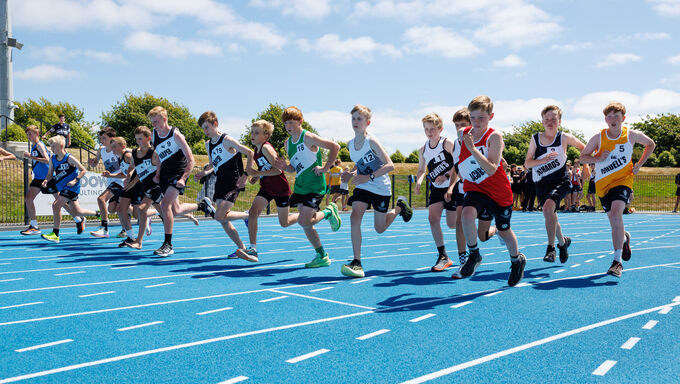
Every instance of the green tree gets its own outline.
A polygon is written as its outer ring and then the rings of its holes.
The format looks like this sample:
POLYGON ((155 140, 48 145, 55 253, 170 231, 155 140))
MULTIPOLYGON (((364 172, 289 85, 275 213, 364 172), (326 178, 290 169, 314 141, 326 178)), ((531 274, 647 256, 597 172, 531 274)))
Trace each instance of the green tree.
MULTIPOLYGON (((656 145, 655 152, 661 154, 665 151, 669 151, 676 163, 680 163, 680 154, 677 149, 680 138, 680 115, 676 114, 664 114, 657 116, 653 116, 647 115, 642 121, 631 124, 631 128, 641 131, 655 141, 656 145)), ((636 146, 633 158, 634 162, 638 160, 643 150, 636 146)), ((645 165, 652 166, 650 158, 645 165)), ((661 160, 661 155, 658 154, 657 160, 661 160)))
POLYGON ((670 151, 664 151, 659 154, 659 155, 657 159, 657 163, 656 165, 660 167, 675 167, 677 163, 676 163, 675 159, 671 153, 670 151))
POLYGON ((405 159, 404 155, 398 150, 396 150, 390 157, 394 164, 395 163, 404 163, 405 159))
POLYGON ((130 143, 134 143, 134 130, 139 126, 146 126, 152 128, 151 124, 147 117, 148 111, 157 106, 162 106, 168 111, 168 124, 178 128, 185 137, 190 147, 197 143, 204 141, 204 135, 201 128, 197 124, 197 120, 190 112, 188 108, 180 104, 171 102, 164 98, 158 98, 147 93, 142 95, 138 95, 128 94, 120 101, 113 105, 110 111, 106 111, 102 113, 102 126, 109 126, 115 129, 119 135, 123 137, 130 143))
MULTIPOLYGON (((251 123, 260 120, 265 120, 271 122, 274 126, 274 130, 271 137, 268 140, 280 155, 286 155, 285 142, 289 136, 284 127, 282 116, 285 107, 280 104, 269 104, 265 110, 257 114, 257 116, 251 120, 251 123)), ((246 126, 244 132, 240 138, 241 144, 252 147, 250 131, 250 126, 246 126)), ((316 134, 316 130, 306 121, 303 121, 302 128, 316 134)))
POLYGON ((418 149, 416 149, 412 151, 405 160, 406 163, 418 163, 419 161, 419 156, 418 149))
POLYGON ((350 153, 347 147, 344 147, 339 150, 338 156, 342 162, 351 162, 351 158, 350 153))
POLYGON ((63 113, 67 122, 71 128, 71 135, 73 139, 83 142, 90 146, 94 146, 96 133, 93 128, 94 124, 84 120, 84 111, 76 106, 66 102, 53 103, 44 98, 40 98, 38 101, 31 99, 17 103, 18 107, 15 111, 15 121, 22 126, 35 125, 42 128, 43 133, 50 129, 52 125, 59 121, 58 115, 63 113))

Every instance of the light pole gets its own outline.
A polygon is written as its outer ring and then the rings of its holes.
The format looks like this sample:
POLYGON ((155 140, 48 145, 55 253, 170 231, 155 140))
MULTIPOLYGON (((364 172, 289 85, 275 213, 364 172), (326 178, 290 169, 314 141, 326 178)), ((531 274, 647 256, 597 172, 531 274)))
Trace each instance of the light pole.
MULTIPOLYGON (((9 0, 0 0, 0 114, 14 118, 13 89, 12 60, 12 48, 22 49, 23 45, 15 40, 12 36, 9 7, 9 0)), ((0 131, 6 128, 9 123, 7 119, 2 118, 0 121, 0 131)))

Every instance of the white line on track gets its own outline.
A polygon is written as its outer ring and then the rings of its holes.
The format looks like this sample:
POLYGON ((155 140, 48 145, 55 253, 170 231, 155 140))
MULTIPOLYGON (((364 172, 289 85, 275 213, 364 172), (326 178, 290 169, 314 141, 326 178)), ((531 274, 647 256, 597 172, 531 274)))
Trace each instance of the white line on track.
POLYGON ((37 260, 37 262, 43 262, 56 261, 61 259, 59 258, 51 258, 47 259, 37 260))
POLYGON ((96 296, 111 294, 115 293, 115 291, 105 291, 107 292, 103 292, 91 294, 82 295, 78 296, 78 297, 82 298, 96 296))
POLYGON ((569 267, 574 268, 581 266, 581 264, 575 264, 569 267))
POLYGON ((358 284, 370 281, 373 279, 371 278, 365 278, 363 279, 358 280, 351 282, 349 283, 351 284, 358 284))
POLYGON ((121 328, 120 328, 116 330, 121 332, 136 329, 151 326, 164 323, 162 322, 164 321, 154 321, 156 322, 151 322, 137 325, 121 328))
POLYGON ((565 269, 561 269, 556 271, 552 272, 555 274, 561 273, 566 271, 565 269))
POLYGON ((223 307, 225 308, 221 308, 207 311, 197 313, 195 314, 201 316, 203 315, 215 313, 233 309, 233 307, 223 307))
POLYGON ((531 286, 534 284, 523 282, 521 283, 519 283, 514 286, 515 288, 519 288, 524 287, 531 286))
POLYGON ((72 342, 74 341, 71 339, 65 339, 63 340, 57 341, 49 343, 34 346, 18 349, 14 351, 19 353, 38 349, 49 347, 56 345, 72 342))
POLYGON ((642 327, 643 329, 650 330, 654 328, 658 323, 658 321, 654 320, 650 320, 642 327))
POLYGON ((86 273, 86 271, 78 271, 74 272, 70 272, 64 273, 54 274, 54 276, 63 276, 68 275, 79 274, 86 273))
POLYGON ((673 300, 673 302, 680 302, 680 296, 676 296, 673 300))
POLYGON ((585 263, 589 263, 594 261, 594 259, 589 259, 584 261, 585 263))
POLYGON ((465 301, 451 306, 450 308, 459 308, 473 303, 473 301, 465 301))
POLYGON ((0 263, 0 266, 6 265, 10 265, 13 263, 8 263, 10 262, 6 263, 0 263))
POLYGON ((269 302, 284 299, 290 296, 279 296, 267 299, 262 300, 258 301, 262 303, 269 302))
POLYGON ((238 376, 219 383, 217 384, 233 384, 241 382, 249 379, 249 377, 243 376, 238 376))
POLYGON ((423 267, 416 268, 417 271, 426 270, 431 269, 431 267, 427 266, 423 267))
MULTIPOLYGON (((663 315, 667 314, 671 311, 672 307, 668 306, 664 308, 659 311, 659 314, 663 314, 663 315)), ((679 303, 680 305, 680 302, 678 302, 679 303)))
POLYGON ((39 301, 38 302, 34 302, 21 304, 13 305, 2 307, 0 307, 0 310, 5 309, 15 308, 34 305, 43 304, 43 302, 39 301))
POLYGON ((419 322, 426 319, 436 316, 436 314, 432 313, 431 313, 409 320, 409 321, 414 323, 419 322))
POLYGON ((603 258, 607 256, 605 255, 599 255, 601 256, 597 256, 597 258, 603 258))
POLYGON ((640 338, 636 337, 630 337, 623 345, 622 344, 620 348, 623 349, 631 350, 640 340, 640 338))
POLYGON ((357 337, 356 340, 365 340, 390 332, 390 330, 388 329, 382 329, 377 331, 357 337))
POLYGON ((491 297, 499 294, 503 292, 504 291, 497 291, 493 292, 483 295, 485 297, 491 297))
MULTIPOLYGON (((402 384, 413 384, 426 382, 441 377, 472 367, 503 357, 535 347, 587 331, 598 328, 618 322, 657 311, 667 306, 665 305, 651 308, 595 323, 568 331, 505 350, 446 368, 432 373, 403 382, 402 384)), ((667 304, 671 306, 680 305, 680 301, 677 303, 667 304)), ((600 368, 592 373, 596 374, 600 368)), ((611 368, 612 364, 607 370, 611 368)))
POLYGON ((285 361, 292 364, 323 354, 331 351, 327 349, 321 349, 316 351, 309 353, 293 358, 287 360, 285 361))
POLYGON ((334 289, 334 287, 323 287, 325 288, 320 288, 311 290, 308 292, 316 292, 323 291, 327 290, 334 289))
POLYGON ((364 309, 375 310, 376 308, 361 305, 334 300, 312 296, 305 295, 283 291, 279 289, 271 289, 270 291, 274 293, 279 293, 281 294, 293 296, 305 298, 332 303, 337 304, 360 308, 364 309))
POLYGON ((601 364, 597 369, 592 372, 593 375, 603 376, 615 365, 616 365, 617 361, 609 360, 607 360, 601 364))
POLYGON ((125 269, 138 267, 135 265, 126 265, 124 266, 112 266, 111 269, 114 270, 125 269))
POLYGON ((0 282, 4 282, 19 281, 25 279, 23 278, 13 278, 15 279, 10 279, 0 280, 0 282))
POLYGON ((168 282, 170 283, 166 283, 156 284, 152 285, 144 286, 144 288, 152 288, 157 287, 170 285, 174 285, 176 283, 172 282, 168 282))

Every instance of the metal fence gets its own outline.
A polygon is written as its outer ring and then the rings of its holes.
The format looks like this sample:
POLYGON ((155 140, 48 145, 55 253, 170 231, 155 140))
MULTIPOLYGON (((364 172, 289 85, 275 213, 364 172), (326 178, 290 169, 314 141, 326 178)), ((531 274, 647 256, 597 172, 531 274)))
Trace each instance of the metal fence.
MULTIPOLYGON (((27 220, 23 198, 30 182, 30 168, 27 162, 20 160, 0 161, 0 226, 27 224, 27 220)), ((634 198, 632 205, 637 211, 658 212, 669 212, 674 208, 676 187, 673 175, 640 175, 635 178, 634 187, 634 198)), ((404 196, 414 208, 422 208, 427 206, 427 197, 430 185, 423 185, 420 195, 415 195, 415 184, 411 175, 391 175, 392 185, 392 207, 398 196, 404 196)), ((180 202, 195 202, 204 196, 211 198, 213 193, 213 187, 209 177, 205 184, 194 181, 193 175, 202 169, 196 166, 189 179, 184 195, 180 196, 180 202)), ((249 208, 259 189, 259 183, 252 184, 247 183, 245 191, 240 194, 233 209, 237 211, 245 211, 249 208)), ((37 218, 41 222, 52 222, 51 215, 37 218)), ((270 205, 265 213, 276 213, 275 203, 270 205)), ((100 166, 90 169, 89 172, 101 173, 104 169, 100 166)), ((294 175, 287 174, 292 187, 294 181, 294 175)), ((602 209, 597 198, 597 210, 602 209)), ((584 196, 580 203, 585 204, 586 200, 584 196)), ((350 184, 350 196, 354 187, 350 184)), ((326 204, 325 198, 322 206, 326 204)))

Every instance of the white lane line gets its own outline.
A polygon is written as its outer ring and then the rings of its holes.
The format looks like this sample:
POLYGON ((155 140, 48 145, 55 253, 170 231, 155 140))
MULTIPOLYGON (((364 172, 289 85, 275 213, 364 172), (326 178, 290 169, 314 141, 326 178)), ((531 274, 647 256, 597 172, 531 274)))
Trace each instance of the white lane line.
POLYGON ((489 297, 497 295, 503 292, 501 291, 496 291, 494 292, 493 292, 483 295, 483 297, 489 297))
POLYGON ((283 294, 293 296, 301 297, 315 300, 320 301, 328 302, 332 303, 365 309, 375 310, 376 308, 355 304, 339 301, 312 296, 294 293, 289 292, 275 289, 271 289, 270 292, 283 294))
POLYGON ((287 360, 285 361, 292 364, 323 354, 331 351, 327 349, 321 349, 316 351, 309 353, 293 358, 287 360))
POLYGON ((323 291, 327 290, 334 289, 334 287, 323 287, 325 288, 320 288, 311 290, 308 292, 316 292, 323 291))
POLYGON ((450 308, 459 308, 467 305, 473 303, 473 301, 465 301, 451 306, 450 308))
POLYGON ((565 269, 561 269, 553 272, 555 273, 553 274, 557 274, 560 273, 565 272, 565 269))
POLYGON ((64 273, 54 274, 54 276, 61 276, 77 274, 81 274, 87 272, 85 271, 78 271, 74 272, 70 272, 64 273))
POLYGON ((431 313, 409 320, 409 321, 413 323, 419 322, 426 319, 436 316, 436 314, 432 313, 431 313))
POLYGON ((643 329, 650 330, 654 328, 658 323, 658 321, 654 320, 650 320, 642 327, 643 329))
POLYGON ((357 337, 356 340, 366 340, 373 337, 390 332, 390 330, 388 329, 382 329, 377 331, 357 337))
POLYGON ((607 360, 601 364, 597 369, 592 372, 593 375, 603 376, 615 365, 616 365, 617 361, 609 360, 607 360))
POLYGON ((585 263, 589 263, 594 261, 594 259, 589 259, 584 261, 585 263))
POLYGON ((531 286, 534 284, 523 282, 521 283, 519 283, 514 286, 516 288, 531 286))
MULTIPOLYGON (((587 331, 625 320, 657 311, 667 306, 665 305, 651 308, 595 323, 555 335, 515 347, 459 364, 428 374, 404 382, 401 384, 413 384, 426 382, 472 367, 503 357, 558 340, 587 331)), ((669 304, 670 306, 680 305, 680 302, 669 304)))
POLYGON ((241 382, 249 379, 249 377, 243 376, 238 376, 219 383, 217 384, 233 384, 241 382))
POLYGON ((351 284, 357 284, 367 282, 373 280, 370 278, 365 278, 363 279, 357 280, 350 283, 351 284))
POLYGON ((126 331, 141 328, 155 325, 164 323, 162 322, 164 321, 156 321, 154 322, 146 323, 133 326, 126 327, 117 329, 117 331, 126 331))
POLYGON ((431 269, 431 267, 427 266, 423 267, 421 267, 416 269, 417 271, 418 269, 418 271, 431 269))
POLYGON ((580 266, 582 264, 575 264, 571 266, 571 268, 575 268, 580 266))
POLYGON ((125 269, 138 267, 135 265, 128 265, 126 266, 112 266, 111 269, 114 270, 125 269))
POLYGON ((429 244, 427 244, 418 246, 420 248, 422 248, 430 246, 429 244))
POLYGON ((233 307, 223 307, 225 308, 221 308, 207 311, 197 313, 195 314, 201 316, 203 315, 210 314, 233 309, 233 307))
POLYGON ((607 256, 605 255, 599 255, 601 256, 597 256, 597 258, 603 258, 607 256))
POLYGON ((673 302, 680 302, 680 296, 676 296, 673 300, 673 302))
POLYGON ((21 304, 8 306, 2 307, 0 307, 0 310, 5 309, 15 308, 35 305, 42 304, 44 303, 40 301, 38 302, 34 302, 21 304))
POLYGON ((50 259, 45 259, 37 260, 37 262, 46 262, 60 260, 60 258, 48 258, 50 259))
POLYGON ((107 292, 103 292, 91 294, 82 295, 78 296, 78 297, 82 298, 96 296, 102 295, 111 294, 115 293, 115 291, 105 291, 107 292))
POLYGON ((65 339, 63 340, 57 341, 49 343, 33 346, 20 349, 16 349, 15 352, 20 352, 18 353, 39 349, 49 347, 56 345, 72 342, 73 342, 73 339, 65 339))
POLYGON ((631 350, 640 340, 640 338, 636 337, 630 337, 623 345, 622 344, 620 348, 623 349, 631 350))
POLYGON ((398 248, 397 251, 400 251, 410 249, 408 247, 404 247, 402 248, 398 248))
POLYGON ((19 281, 25 279, 23 278, 13 278, 15 279, 10 279, 0 280, 0 282, 4 282, 19 281))
POLYGON ((669 307, 665 307, 659 311, 659 314, 663 314, 663 315, 667 314, 671 311, 672 307, 668 306, 669 307))
POLYGON ((8 263, 10 262, 6 263, 0 263, 0 266, 6 265, 10 265, 13 263, 8 263))
POLYGON ((287 298, 289 296, 287 296, 283 295, 285 296, 280 296, 267 299, 262 300, 258 301, 262 303, 273 301, 287 298))
POLYGON ((170 285, 176 284, 173 282, 168 282, 170 283, 166 283, 156 284, 152 285, 144 286, 144 288, 151 288, 170 285))

